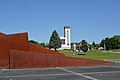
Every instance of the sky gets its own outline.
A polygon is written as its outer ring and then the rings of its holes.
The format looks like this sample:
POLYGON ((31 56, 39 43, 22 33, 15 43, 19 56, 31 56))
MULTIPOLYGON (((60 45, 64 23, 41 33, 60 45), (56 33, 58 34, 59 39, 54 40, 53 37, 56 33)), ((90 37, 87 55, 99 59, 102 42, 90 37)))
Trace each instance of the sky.
POLYGON ((24 32, 28 32, 29 36, 29 40, 35 40, 39 42, 43 42, 48 43, 51 35, 54 30, 55 30, 58 32, 59 36, 63 36, 64 34, 64 26, 70 26, 71 28, 71 41, 74 42, 80 42, 81 40, 85 40, 90 43, 91 43, 94 41, 96 43, 100 43, 101 40, 107 37, 111 37, 115 35, 120 35, 120 0, 0 0, 0 32, 2 32, 8 34, 19 33, 24 32))

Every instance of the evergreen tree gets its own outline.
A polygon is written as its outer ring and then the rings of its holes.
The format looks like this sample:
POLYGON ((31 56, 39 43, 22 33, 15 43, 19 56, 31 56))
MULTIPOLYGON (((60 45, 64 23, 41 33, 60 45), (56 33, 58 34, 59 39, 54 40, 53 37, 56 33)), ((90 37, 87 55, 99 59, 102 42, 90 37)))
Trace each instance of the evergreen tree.
POLYGON ((93 41, 92 46, 94 49, 96 45, 94 41, 93 41))
POLYGON ((50 50, 52 48, 54 48, 55 51, 57 51, 57 49, 61 47, 61 43, 58 33, 57 34, 56 30, 54 30, 50 38, 49 42, 49 46, 50 50))

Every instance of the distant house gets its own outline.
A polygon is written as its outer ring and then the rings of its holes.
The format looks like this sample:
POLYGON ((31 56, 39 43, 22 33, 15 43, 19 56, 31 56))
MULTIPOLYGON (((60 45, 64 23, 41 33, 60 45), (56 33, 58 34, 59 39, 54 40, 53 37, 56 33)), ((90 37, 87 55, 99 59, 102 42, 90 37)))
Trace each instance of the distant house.
POLYGON ((104 48, 102 47, 98 47, 98 50, 104 50, 104 48))
POLYGON ((83 45, 79 42, 72 42, 71 45, 72 50, 77 51, 82 51, 80 47, 83 45))

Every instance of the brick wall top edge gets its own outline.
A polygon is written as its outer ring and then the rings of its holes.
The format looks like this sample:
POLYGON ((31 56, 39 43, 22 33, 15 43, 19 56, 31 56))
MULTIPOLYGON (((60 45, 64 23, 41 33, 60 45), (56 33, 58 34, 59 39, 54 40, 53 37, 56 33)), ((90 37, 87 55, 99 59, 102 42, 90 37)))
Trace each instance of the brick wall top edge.
POLYGON ((12 35, 23 34, 28 34, 28 32, 23 32, 19 33, 9 34, 6 35, 12 35))
POLYGON ((8 35, 2 32, 0 32, 0 35, 8 35))

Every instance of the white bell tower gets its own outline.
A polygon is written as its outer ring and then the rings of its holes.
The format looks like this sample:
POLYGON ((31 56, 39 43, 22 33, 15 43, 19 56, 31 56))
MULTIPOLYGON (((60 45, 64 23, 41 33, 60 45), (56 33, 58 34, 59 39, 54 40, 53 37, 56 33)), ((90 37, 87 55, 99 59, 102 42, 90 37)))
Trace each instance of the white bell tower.
POLYGON ((62 36, 60 37, 61 41, 62 45, 61 43, 61 48, 58 48, 62 50, 65 49, 71 49, 71 38, 70 34, 71 36, 70 31, 70 26, 64 26, 64 36, 62 36))
POLYGON ((65 43, 66 48, 69 49, 71 48, 71 41, 70 30, 70 26, 65 26, 64 29, 64 31, 65 43))

